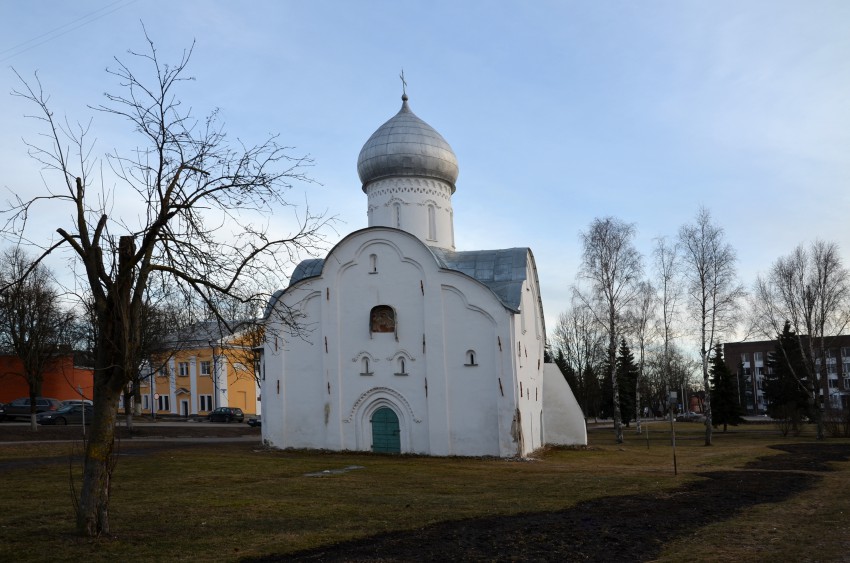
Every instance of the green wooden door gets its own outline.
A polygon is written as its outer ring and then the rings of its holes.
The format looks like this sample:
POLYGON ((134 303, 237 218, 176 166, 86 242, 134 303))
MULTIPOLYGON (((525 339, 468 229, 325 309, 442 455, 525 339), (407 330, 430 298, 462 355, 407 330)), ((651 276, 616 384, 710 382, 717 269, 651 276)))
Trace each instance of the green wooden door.
POLYGON ((400 453, 400 436, 399 421, 397 416, 391 408, 383 407, 376 410, 371 419, 372 431, 372 450, 375 452, 400 453))

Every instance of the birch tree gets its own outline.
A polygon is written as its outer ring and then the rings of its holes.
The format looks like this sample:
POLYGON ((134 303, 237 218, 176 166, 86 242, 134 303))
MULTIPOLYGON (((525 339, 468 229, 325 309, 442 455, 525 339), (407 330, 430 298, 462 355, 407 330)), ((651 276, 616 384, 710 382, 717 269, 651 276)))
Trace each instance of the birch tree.
POLYGON ((641 396, 640 389, 643 381, 646 355, 646 348, 652 337, 652 324, 658 299, 655 287, 649 281, 645 280, 638 284, 633 307, 630 313, 630 324, 633 337, 638 349, 637 373, 635 389, 635 408, 636 430, 637 435, 642 432, 640 407, 641 403, 641 396))
MULTIPOLYGON (((214 308, 222 295, 235 295, 244 301, 264 301, 269 296, 240 291, 243 279, 268 287, 284 286, 283 274, 302 251, 311 252, 320 241, 319 232, 323 220, 306 210, 287 218, 293 208, 284 195, 293 182, 307 181, 304 170, 310 160, 293 156, 272 137, 255 144, 229 140, 214 113, 200 120, 192 116, 190 107, 180 103, 180 87, 188 80, 187 67, 193 50, 187 49, 173 65, 163 62, 147 35, 145 50, 128 53, 129 63, 116 59, 108 74, 119 82, 119 93, 107 93, 103 104, 95 107, 105 119, 117 119, 136 135, 126 149, 114 149, 101 160, 95 158, 88 125, 71 125, 68 119, 56 119, 38 78, 23 84, 16 93, 34 106, 45 142, 27 144, 31 156, 44 166, 44 193, 28 199, 15 198, 7 207, 2 235, 46 240, 45 234, 30 232, 28 220, 45 204, 52 208, 67 205, 53 240, 44 244, 41 257, 65 250, 76 259, 82 283, 92 300, 96 330, 94 366, 94 417, 84 455, 82 483, 76 509, 77 532, 91 537, 110 532, 109 511, 117 405, 120 394, 136 372, 142 338, 142 319, 146 295, 154 284, 171 284, 214 308)), ((16 194, 32 193, 21 188, 16 194)))
MULTIPOLYGON (((675 337, 674 326, 678 319, 680 302, 682 294, 682 285, 680 281, 680 263, 679 246, 675 241, 671 241, 665 237, 656 238, 653 254, 655 275, 659 292, 660 317, 658 321, 658 330, 662 343, 662 352, 661 375, 663 381, 669 381, 671 370, 671 347, 675 337)), ((668 395, 668 401, 670 390, 669 386, 665 391, 668 395)))
POLYGON ((722 335, 730 333, 739 320, 739 302, 745 293, 743 286, 737 281, 735 251, 726 240, 723 229, 713 222, 709 211, 705 208, 700 208, 693 224, 683 225, 679 231, 679 241, 682 251, 682 272, 686 282, 687 308, 697 328, 705 398, 705 445, 712 445, 712 431, 709 364, 711 351, 722 335))
POLYGON ((635 299, 637 282, 642 274, 642 257, 633 244, 636 230, 634 225, 613 217, 595 218, 588 230, 580 234, 583 251, 578 277, 589 284, 589 290, 583 291, 577 287, 574 292, 577 298, 590 308, 607 337, 607 376, 613 384, 613 405, 615 437, 618 444, 623 442, 622 420, 616 373, 617 341, 621 331, 625 313, 635 299))
POLYGON ((828 391, 827 354, 832 338, 842 333, 850 321, 850 275, 843 265, 837 243, 815 240, 808 248, 801 244, 788 256, 779 258, 772 266, 768 274, 757 278, 752 301, 757 325, 767 337, 774 339, 783 334, 786 320, 794 331, 799 349, 804 351, 802 362, 791 361, 792 352, 785 346, 780 346, 785 364, 803 388, 808 389, 811 395, 811 405, 816 419, 818 440, 824 438, 824 420, 825 400, 820 396, 828 391), (798 373, 801 365, 804 373, 798 373))

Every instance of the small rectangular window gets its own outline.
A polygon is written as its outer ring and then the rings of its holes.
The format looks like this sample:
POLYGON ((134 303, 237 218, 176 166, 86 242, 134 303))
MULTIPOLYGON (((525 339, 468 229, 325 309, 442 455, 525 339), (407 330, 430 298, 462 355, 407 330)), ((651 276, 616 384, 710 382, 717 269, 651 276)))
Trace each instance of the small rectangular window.
POLYGON ((179 376, 186 377, 189 375, 189 363, 187 362, 179 362, 178 367, 178 372, 179 376))
POLYGON ((209 376, 211 373, 211 362, 209 361, 201 361, 200 364, 200 374, 209 376))

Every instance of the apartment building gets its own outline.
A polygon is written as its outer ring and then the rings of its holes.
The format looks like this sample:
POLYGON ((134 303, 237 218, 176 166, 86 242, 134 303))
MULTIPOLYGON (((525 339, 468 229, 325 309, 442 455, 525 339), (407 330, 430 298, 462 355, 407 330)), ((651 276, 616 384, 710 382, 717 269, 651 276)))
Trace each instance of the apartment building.
MULTIPOLYGON (((762 341, 724 343, 724 356, 727 366, 733 374, 737 374, 740 403, 748 415, 764 414, 767 408, 763 392, 764 377, 772 369, 768 364, 769 355, 775 353, 777 340, 766 340, 762 341)), ((829 339, 825 357, 827 376, 826 384, 819 391, 822 402, 826 396, 826 403, 829 407, 837 409, 850 409, 850 335, 841 335, 829 339)), ((822 359, 817 357, 816 362, 820 367, 822 359)))

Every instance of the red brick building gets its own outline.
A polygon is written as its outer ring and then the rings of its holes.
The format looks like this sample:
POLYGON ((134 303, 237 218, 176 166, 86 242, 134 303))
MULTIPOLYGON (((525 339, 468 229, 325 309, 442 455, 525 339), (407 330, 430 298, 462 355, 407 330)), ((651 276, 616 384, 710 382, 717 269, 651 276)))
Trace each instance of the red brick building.
MULTIPOLYGON (((82 388, 83 398, 91 400, 93 388, 93 369, 87 368, 75 367, 73 354, 69 354, 60 358, 50 366, 44 376, 41 396, 63 400, 81 399, 78 388, 82 388)), ((8 403, 18 398, 29 396, 29 388, 24 377, 22 363, 18 357, 10 355, 0 355, 0 402, 8 403)))

